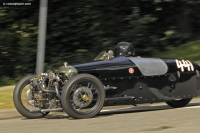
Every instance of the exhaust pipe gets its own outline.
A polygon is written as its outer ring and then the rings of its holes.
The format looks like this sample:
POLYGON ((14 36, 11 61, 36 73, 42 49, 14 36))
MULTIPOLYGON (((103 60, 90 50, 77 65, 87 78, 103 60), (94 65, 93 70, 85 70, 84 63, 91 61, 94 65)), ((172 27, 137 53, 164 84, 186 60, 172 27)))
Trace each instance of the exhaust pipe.
POLYGON ((63 108, 56 108, 54 109, 43 109, 39 110, 41 109, 36 109, 30 110, 30 112, 35 113, 39 113, 43 112, 41 113, 52 112, 59 112, 63 111, 63 108))

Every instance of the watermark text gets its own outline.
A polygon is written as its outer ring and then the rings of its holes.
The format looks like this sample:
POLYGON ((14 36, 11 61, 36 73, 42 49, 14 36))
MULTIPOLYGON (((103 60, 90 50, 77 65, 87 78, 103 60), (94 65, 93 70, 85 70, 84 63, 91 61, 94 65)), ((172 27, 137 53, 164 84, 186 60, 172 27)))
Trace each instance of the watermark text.
POLYGON ((9 3, 3 2, 3 6, 30 6, 32 4, 30 3, 15 3, 17 2, 9 3))

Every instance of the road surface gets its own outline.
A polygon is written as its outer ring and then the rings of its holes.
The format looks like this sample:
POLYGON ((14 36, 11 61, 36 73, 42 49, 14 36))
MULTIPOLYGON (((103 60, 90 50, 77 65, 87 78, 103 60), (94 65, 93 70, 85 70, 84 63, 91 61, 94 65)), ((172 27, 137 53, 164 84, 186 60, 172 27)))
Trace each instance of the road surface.
POLYGON ((80 119, 76 120, 69 117, 64 113, 54 113, 44 118, 40 119, 27 119, 19 115, 15 117, 8 119, 0 119, 0 133, 62 133, 124 133, 171 133, 200 133, 200 98, 196 98, 186 107, 183 108, 173 109, 163 103, 156 104, 150 105, 141 105, 136 107, 130 106, 106 107, 99 115, 93 118, 87 119, 80 119))

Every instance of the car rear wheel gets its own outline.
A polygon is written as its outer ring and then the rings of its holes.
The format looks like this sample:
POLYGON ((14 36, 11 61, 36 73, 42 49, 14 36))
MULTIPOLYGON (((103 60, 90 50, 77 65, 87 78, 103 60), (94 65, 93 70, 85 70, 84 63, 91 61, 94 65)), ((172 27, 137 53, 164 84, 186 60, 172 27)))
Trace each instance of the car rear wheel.
POLYGON ((187 99, 174 100, 166 102, 168 105, 174 108, 178 108, 186 106, 192 99, 193 98, 185 98, 187 99))
POLYGON ((63 88, 61 96, 61 100, 62 106, 66 113, 70 116, 74 118, 79 118, 77 119, 85 118, 89 118, 94 116, 99 113, 102 108, 104 104, 105 96, 105 90, 103 85, 99 79, 92 75, 86 74, 80 74, 76 75, 69 80, 63 88))

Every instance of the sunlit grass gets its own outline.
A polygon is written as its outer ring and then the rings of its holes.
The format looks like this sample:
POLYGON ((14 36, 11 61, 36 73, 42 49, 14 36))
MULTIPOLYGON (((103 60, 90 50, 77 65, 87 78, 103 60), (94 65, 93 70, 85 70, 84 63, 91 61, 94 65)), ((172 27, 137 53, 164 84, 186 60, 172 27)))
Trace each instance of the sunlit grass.
POLYGON ((4 90, 0 91, 0 109, 14 108, 13 100, 12 96, 13 98, 13 90, 4 90))
MULTIPOLYGON (((13 101, 13 90, 14 86, 3 86, 5 87, 1 87, 0 90, 0 109, 8 109, 15 108, 13 101)), ((26 93, 29 89, 29 85, 25 86, 25 87, 22 92, 21 95, 22 102, 25 107, 29 109, 35 109, 35 107, 34 106, 30 106, 27 101, 26 93)))
MULTIPOLYGON (((3 88, 3 90, 0 90, 0 109, 4 109, 15 108, 14 106, 13 99, 13 86, 6 86, 1 88, 3 88)), ((24 105, 27 106, 29 106, 27 102, 26 101, 26 91, 29 89, 27 85, 26 87, 23 91, 22 94, 22 98, 21 96, 24 105)))

